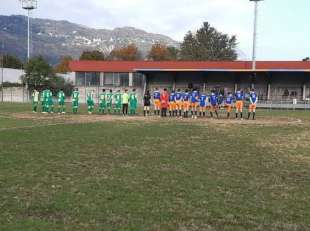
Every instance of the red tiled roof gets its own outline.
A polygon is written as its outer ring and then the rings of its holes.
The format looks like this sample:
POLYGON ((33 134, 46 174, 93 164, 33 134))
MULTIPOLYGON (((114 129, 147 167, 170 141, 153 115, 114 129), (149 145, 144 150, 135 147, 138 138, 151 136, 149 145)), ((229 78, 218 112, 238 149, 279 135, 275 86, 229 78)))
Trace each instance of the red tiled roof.
MULTIPOLYGON (((92 72, 133 72, 138 70, 142 70, 175 71, 181 71, 216 70, 227 70, 244 71, 248 70, 251 71, 252 67, 252 61, 206 61, 202 62, 188 61, 162 61, 158 62, 150 61, 71 61, 69 65, 71 70, 77 72, 92 72)), ((258 61, 256 65, 257 70, 273 71, 271 70, 291 70, 310 71, 310 62, 296 61, 258 61)))

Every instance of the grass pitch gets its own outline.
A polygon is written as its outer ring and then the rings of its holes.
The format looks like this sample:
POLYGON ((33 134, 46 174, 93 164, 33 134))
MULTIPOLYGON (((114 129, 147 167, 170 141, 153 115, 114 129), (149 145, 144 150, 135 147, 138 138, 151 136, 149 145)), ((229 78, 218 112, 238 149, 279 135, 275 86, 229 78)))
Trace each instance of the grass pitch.
POLYGON ((128 118, 94 115, 32 115, 29 104, 0 104, 0 230, 75 230, 182 230, 310 230, 310 112, 298 111, 258 111, 257 121, 214 120, 206 119, 194 121, 186 120, 133 117, 128 118))

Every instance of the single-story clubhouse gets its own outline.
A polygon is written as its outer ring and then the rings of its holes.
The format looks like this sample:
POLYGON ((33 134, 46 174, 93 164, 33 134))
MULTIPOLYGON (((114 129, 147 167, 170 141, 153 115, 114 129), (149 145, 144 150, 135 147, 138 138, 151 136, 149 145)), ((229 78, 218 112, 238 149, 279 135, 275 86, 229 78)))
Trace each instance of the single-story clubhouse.
POLYGON ((136 88, 139 95, 143 94, 148 88, 152 92, 156 87, 161 89, 166 88, 170 90, 175 89, 198 88, 200 91, 209 92, 213 89, 225 93, 234 91, 239 88, 245 90, 251 88, 255 88, 259 96, 260 100, 289 100, 294 99, 301 100, 305 100, 310 97, 310 62, 304 61, 258 61, 255 70, 252 69, 252 62, 248 61, 205 61, 201 62, 191 61, 161 61, 157 62, 153 61, 70 61, 70 68, 75 74, 75 86, 79 88, 82 93, 90 89, 100 92, 102 88, 116 90, 125 88, 129 89, 136 88))

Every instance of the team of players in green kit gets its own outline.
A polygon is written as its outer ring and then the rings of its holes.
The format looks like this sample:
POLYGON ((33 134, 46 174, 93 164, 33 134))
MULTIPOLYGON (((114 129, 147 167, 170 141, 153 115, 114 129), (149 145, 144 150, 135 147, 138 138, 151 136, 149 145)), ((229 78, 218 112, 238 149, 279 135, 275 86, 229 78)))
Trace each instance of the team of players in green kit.
MULTIPOLYGON (((126 88, 122 94, 120 90, 113 93, 112 89, 107 92, 104 88, 98 97, 99 113, 104 114, 112 114, 110 113, 127 115, 128 114, 135 115, 137 110, 138 104, 137 96, 134 88, 129 94, 126 88)), ((66 106, 65 102, 66 98, 64 91, 60 90, 57 94, 57 103, 54 99, 53 94, 49 89, 44 89, 41 93, 35 89, 32 94, 32 109, 34 113, 38 112, 39 103, 41 102, 42 113, 53 113, 57 112, 60 114, 66 113, 66 106), (55 104, 57 104, 57 108, 55 111, 55 104)), ((76 87, 71 95, 72 110, 73 114, 77 114, 79 109, 80 103, 80 94, 78 89, 76 87)), ((95 91, 89 91, 86 95, 87 112, 90 114, 94 113, 95 105, 95 91)))

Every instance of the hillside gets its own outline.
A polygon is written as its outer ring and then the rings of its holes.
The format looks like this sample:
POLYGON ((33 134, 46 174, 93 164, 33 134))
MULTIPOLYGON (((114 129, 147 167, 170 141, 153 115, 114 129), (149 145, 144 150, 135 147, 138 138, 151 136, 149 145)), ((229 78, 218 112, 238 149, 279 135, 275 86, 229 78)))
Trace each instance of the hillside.
MULTIPOLYGON (((65 21, 59 21, 44 19, 33 18, 31 21, 31 34, 32 40, 31 51, 33 55, 42 55, 48 59, 51 64, 55 64, 61 56, 69 55, 75 58, 79 57, 82 51, 87 50, 93 50, 97 49, 106 53, 111 51, 114 47, 121 47, 134 42, 139 48, 144 56, 150 48, 156 41, 171 46, 179 46, 178 42, 164 35, 150 33, 136 28, 130 27, 116 28, 112 30, 104 29, 95 29, 65 21)), ((4 52, 14 54, 22 59, 26 59, 27 49, 27 17, 18 15, 0 16, 0 38, 3 38, 4 44, 4 52)))

